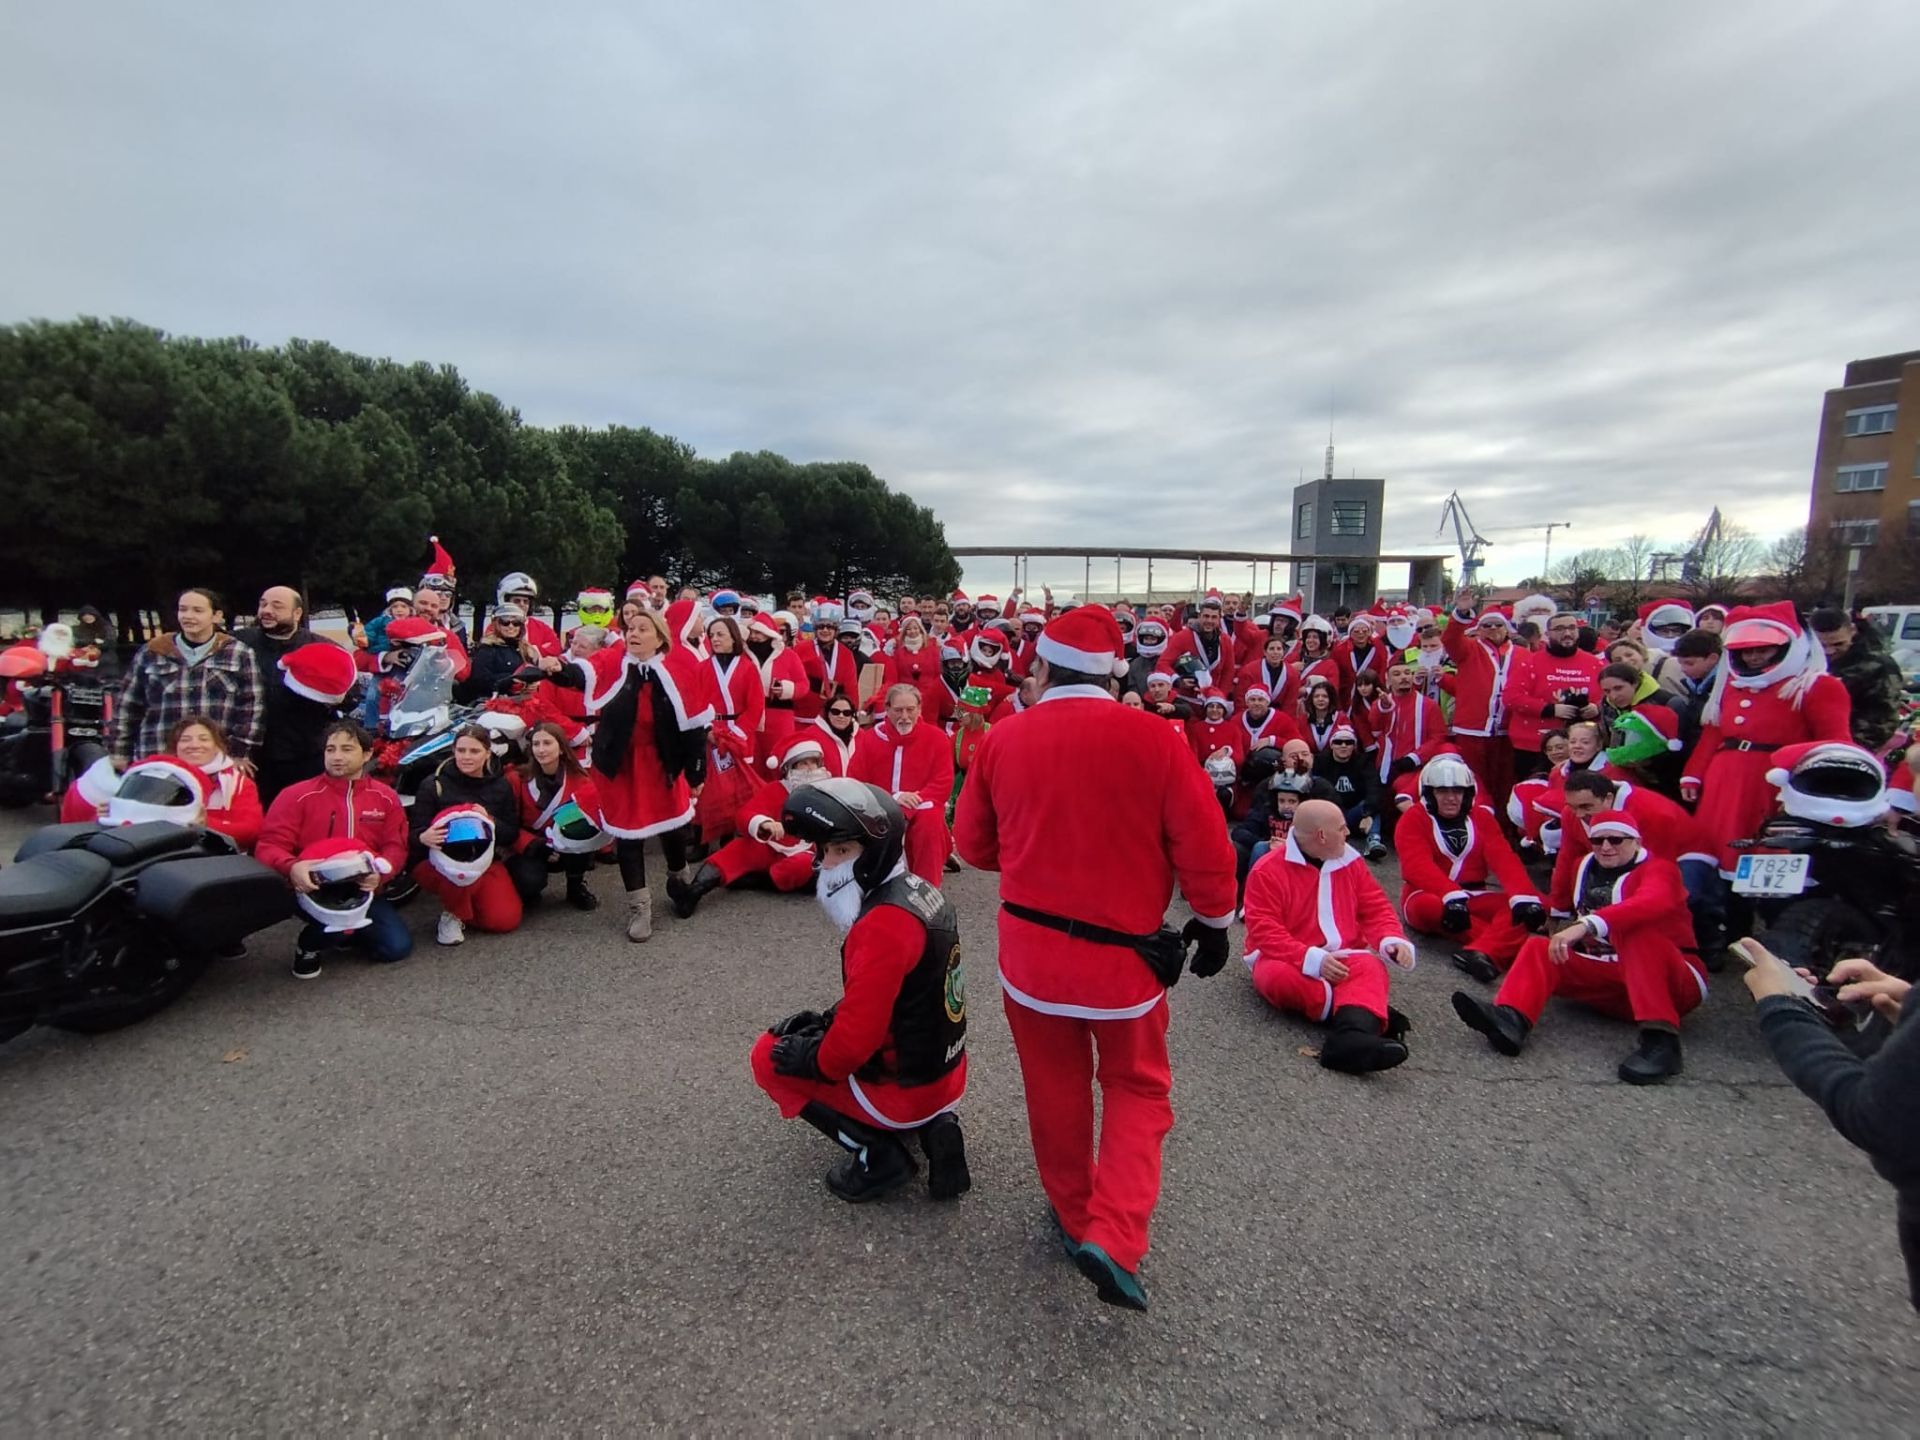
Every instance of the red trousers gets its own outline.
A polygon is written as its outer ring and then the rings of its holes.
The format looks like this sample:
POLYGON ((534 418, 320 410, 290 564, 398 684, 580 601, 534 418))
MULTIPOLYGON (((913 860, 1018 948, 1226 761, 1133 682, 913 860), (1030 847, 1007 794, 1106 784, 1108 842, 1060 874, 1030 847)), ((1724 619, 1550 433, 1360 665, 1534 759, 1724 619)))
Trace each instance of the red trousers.
POLYGON ((1384 1023, 1387 1015, 1389 980, 1385 964, 1377 956, 1363 952, 1341 956, 1351 972, 1346 979, 1337 983, 1306 975, 1300 968, 1279 959, 1261 958, 1253 967, 1252 984, 1265 1001, 1281 1010, 1296 1013, 1314 1021, 1325 1022, 1337 1008, 1355 1005, 1372 1013, 1384 1023))
POLYGON ((741 836, 730 841, 712 856, 711 862, 722 875, 727 886, 732 886, 748 874, 769 873, 776 889, 785 892, 798 891, 814 881, 814 858, 811 850, 787 856, 764 842, 741 836))
POLYGON ((1445 932, 1442 927, 1444 900, 1430 892, 1409 889, 1402 892, 1402 911, 1408 927, 1429 936, 1438 936, 1462 949, 1479 950, 1503 968, 1512 963, 1530 933, 1513 921, 1508 896, 1500 892, 1470 896, 1468 902, 1470 928, 1461 932, 1445 932))
POLYGON ((1485 789, 1478 799, 1491 807, 1503 826, 1511 832, 1511 822, 1505 814, 1514 779, 1514 757, 1510 740, 1504 735, 1478 737, 1455 734, 1451 739, 1485 789))
POLYGON ((1707 993, 1706 979, 1665 937, 1649 936, 1637 940, 1610 958, 1595 959, 1575 953, 1560 965, 1549 959, 1547 938, 1530 936, 1498 990, 1495 1002, 1518 1010, 1532 1022, 1537 1022, 1549 998, 1555 995, 1582 1003, 1609 1016, 1677 1029, 1681 1017, 1701 1003, 1707 993))
POLYGON ((904 857, 909 870, 925 882, 937 888, 942 882, 945 862, 951 849, 951 838, 944 815, 938 806, 908 812, 904 857))
POLYGON ((808 1103, 819 1103, 862 1124, 896 1130, 911 1130, 958 1103, 965 1089, 966 1065, 964 1057, 954 1070, 934 1084, 910 1088, 880 1084, 863 1086, 867 1103, 863 1104, 849 1079, 831 1082, 779 1074, 771 1064, 776 1037, 762 1032, 750 1052, 750 1067, 755 1081, 772 1100, 784 1118, 795 1118, 808 1103))
POLYGON ((470 886, 457 885, 443 875, 426 860, 414 867, 413 875, 420 887, 440 900, 444 908, 457 919, 484 932, 503 933, 518 929, 523 917, 522 901, 505 863, 494 863, 470 886))
POLYGON ((1042 1186, 1069 1237, 1098 1245, 1124 1269, 1136 1271, 1148 1248, 1148 1227, 1160 1188, 1162 1143, 1174 1120, 1170 1099, 1171 1074, 1166 1042, 1169 1014, 1164 1001, 1136 1019, 1092 1020, 1043 1013, 1002 997, 1023 1075, 1032 1145, 1042 1186), (1101 1094, 1101 1125, 1096 1159, 1093 1087, 1097 1079, 1101 1094))

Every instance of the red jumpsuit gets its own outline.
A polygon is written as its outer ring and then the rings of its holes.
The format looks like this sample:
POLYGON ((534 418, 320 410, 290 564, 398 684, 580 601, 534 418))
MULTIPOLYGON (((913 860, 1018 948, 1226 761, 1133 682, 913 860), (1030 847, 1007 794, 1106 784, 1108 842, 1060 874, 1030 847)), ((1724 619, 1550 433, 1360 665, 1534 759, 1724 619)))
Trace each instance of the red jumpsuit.
POLYGON ((1456 668, 1452 722, 1453 741, 1485 788, 1483 797, 1497 813, 1504 812, 1513 779, 1513 758, 1502 697, 1517 648, 1509 641, 1496 648, 1486 643, 1467 628, 1473 617, 1451 612, 1441 635, 1446 655, 1456 668))
POLYGON ((1255 990, 1271 1005, 1323 1023, 1342 1006, 1358 1006, 1386 1021, 1389 989, 1388 972, 1376 951, 1384 940, 1405 940, 1399 921, 1379 883, 1350 846, 1341 857, 1316 866, 1306 858, 1290 833, 1283 850, 1267 852, 1249 872, 1245 900, 1245 957, 1255 990), (1350 969, 1347 979, 1333 983, 1322 977, 1322 966, 1329 955, 1338 955, 1350 969))
MULTIPOLYGON (((1135 935, 1150 935, 1160 926, 1176 880, 1202 922, 1224 928, 1235 909, 1235 855, 1207 778, 1167 721, 1115 703, 1101 686, 1050 689, 1016 724, 992 728, 974 758, 956 810, 956 835, 961 856, 971 867, 1000 871, 1002 902, 1135 935)), ((1162 1142, 1172 1123, 1165 992, 1155 974, 1132 948, 1064 934, 1003 911, 999 918, 999 963, 1006 1013, 1022 1069, 1032 1143, 1043 1187, 1069 1237, 1101 1246, 1120 1266, 1134 1271, 1148 1248, 1148 1226, 1159 1191, 1162 1142), (1093 1087, 1097 1078, 1102 1096, 1097 1165, 1093 1087)))
POLYGON ((1446 934, 1449 940, 1464 949, 1478 950, 1503 967, 1512 961, 1529 935, 1512 917, 1512 906, 1540 898, 1489 807, 1475 804, 1466 819, 1464 847, 1456 853, 1448 847, 1439 825, 1423 803, 1405 810, 1396 827, 1394 839, 1403 881, 1401 907, 1409 928, 1430 935, 1443 935, 1444 905, 1449 899, 1466 898, 1470 919, 1468 930, 1446 934), (1490 888, 1489 880, 1498 881, 1499 889, 1490 888))
MULTIPOLYGON (((1678 940, 1692 934, 1684 885, 1675 863, 1640 852, 1632 866, 1622 867, 1599 897, 1605 902, 1591 908, 1584 899, 1577 913, 1594 923, 1599 935, 1576 947, 1564 964, 1551 961, 1547 936, 1529 937, 1495 995, 1495 1003, 1515 1008, 1531 1022, 1537 1022, 1548 999, 1557 994, 1615 1017, 1677 1030, 1680 1018, 1706 998, 1707 982, 1705 974, 1684 956, 1678 940)), ((1592 896, 1587 884, 1595 859, 1589 854, 1577 873, 1576 894, 1592 896)))
POLYGON ((1815 740, 1851 743, 1849 697, 1841 681, 1824 673, 1813 680, 1798 707, 1780 694, 1784 681, 1756 690, 1743 690, 1731 679, 1719 701, 1719 724, 1705 724, 1685 768, 1684 779, 1702 784, 1696 814, 1702 825, 1718 842, 1721 875, 1731 878, 1740 853, 1730 847, 1734 839, 1752 837, 1773 811, 1777 791, 1765 779, 1775 748, 1815 740))
POLYGON ((907 791, 919 795, 919 804, 906 812, 905 860, 910 871, 929 884, 938 887, 952 843, 944 814, 954 786, 954 762, 951 742, 944 732, 923 718, 903 737, 890 720, 881 720, 863 734, 855 748, 850 775, 894 795, 907 791))

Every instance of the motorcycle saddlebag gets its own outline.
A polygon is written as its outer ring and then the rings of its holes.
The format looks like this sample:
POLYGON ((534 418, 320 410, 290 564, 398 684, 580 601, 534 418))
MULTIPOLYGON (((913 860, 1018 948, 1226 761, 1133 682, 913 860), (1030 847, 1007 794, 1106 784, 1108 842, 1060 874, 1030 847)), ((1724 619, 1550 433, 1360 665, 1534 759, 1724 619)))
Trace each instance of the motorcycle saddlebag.
POLYGON ((48 825, 36 830, 21 843, 14 857, 17 863, 48 852, 83 847, 89 838, 101 833, 101 826, 94 821, 48 825))
POLYGON ((231 946, 251 934, 291 917, 293 910, 292 895, 286 881, 270 868, 245 855, 170 860, 150 867, 137 878, 136 901, 139 913, 163 927, 184 949, 214 951, 231 946))

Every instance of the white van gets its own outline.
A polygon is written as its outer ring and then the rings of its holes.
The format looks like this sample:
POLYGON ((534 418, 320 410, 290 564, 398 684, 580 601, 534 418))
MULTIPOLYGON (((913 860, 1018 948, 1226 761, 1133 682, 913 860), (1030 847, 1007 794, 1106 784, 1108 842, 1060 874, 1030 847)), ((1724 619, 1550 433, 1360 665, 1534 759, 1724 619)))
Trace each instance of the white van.
POLYGON ((1863 612, 1878 628, 1906 677, 1909 688, 1920 688, 1920 605, 1870 606, 1863 612))

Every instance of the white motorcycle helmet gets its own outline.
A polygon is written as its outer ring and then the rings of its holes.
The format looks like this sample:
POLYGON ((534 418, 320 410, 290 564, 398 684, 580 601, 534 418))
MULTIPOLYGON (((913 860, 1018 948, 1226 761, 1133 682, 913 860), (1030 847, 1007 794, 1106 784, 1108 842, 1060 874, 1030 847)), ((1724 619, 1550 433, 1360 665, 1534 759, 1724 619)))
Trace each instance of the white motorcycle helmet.
POLYGON ((428 850, 429 859, 434 868, 455 884, 464 887, 473 885, 484 875, 493 862, 495 828, 491 817, 483 807, 472 805, 449 807, 434 818, 433 827, 445 825, 449 833, 442 846, 428 850))
POLYGON ((527 721, 519 715, 505 712, 487 711, 478 716, 473 722, 488 733, 490 750, 497 757, 504 757, 514 745, 524 739, 528 729, 527 721))
POLYGON ((604 848, 610 838, 576 801, 569 800, 555 814, 546 827, 545 834, 548 843, 555 852, 565 854, 581 854, 592 853, 604 848))
POLYGON ((525 597, 529 607, 539 599, 539 589, 533 578, 524 572, 510 572, 501 578, 496 591, 496 605, 503 605, 515 602, 516 597, 525 597))
POLYGON ((1477 782, 1470 767, 1458 755, 1440 754, 1429 761, 1420 772, 1419 785, 1422 801, 1429 813, 1439 819, 1436 791, 1442 789, 1460 789, 1466 792, 1462 815, 1471 813, 1477 797, 1477 782))
POLYGON ((320 843, 302 852, 300 859, 309 865, 309 874, 317 887, 310 893, 296 893, 297 904, 329 934, 346 933, 366 926, 375 892, 365 889, 362 882, 367 875, 384 875, 391 868, 360 841, 338 838, 320 843))
POLYGON ((196 767, 171 755, 147 758, 127 768, 107 805, 106 826, 126 826, 156 821, 187 827, 204 822, 209 789, 206 776, 196 767))

